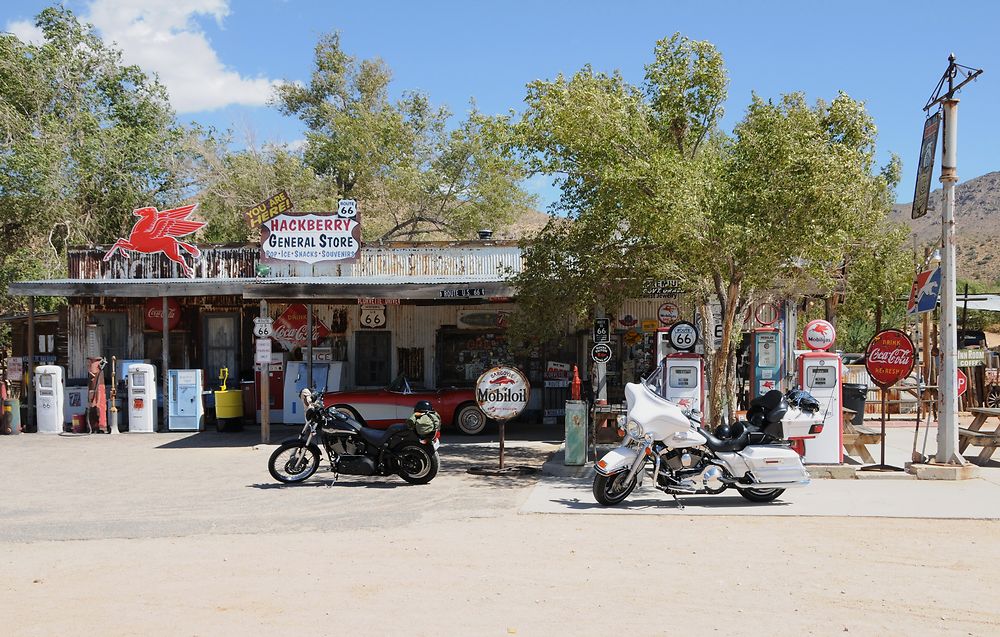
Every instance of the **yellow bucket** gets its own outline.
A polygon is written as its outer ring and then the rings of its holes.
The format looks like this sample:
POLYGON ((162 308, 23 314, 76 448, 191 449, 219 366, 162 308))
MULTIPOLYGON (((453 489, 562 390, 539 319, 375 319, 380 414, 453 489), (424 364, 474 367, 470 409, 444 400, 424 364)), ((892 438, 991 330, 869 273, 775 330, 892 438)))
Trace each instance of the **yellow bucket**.
POLYGON ((214 391, 215 401, 216 419, 227 419, 242 418, 243 414, 243 408, 242 391, 238 389, 233 390, 221 391, 214 391))

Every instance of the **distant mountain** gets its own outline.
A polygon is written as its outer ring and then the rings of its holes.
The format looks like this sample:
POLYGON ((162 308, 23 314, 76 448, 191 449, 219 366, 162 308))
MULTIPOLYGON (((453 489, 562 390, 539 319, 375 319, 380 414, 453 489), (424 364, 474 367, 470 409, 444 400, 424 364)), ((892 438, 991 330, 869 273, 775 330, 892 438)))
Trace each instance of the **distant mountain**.
MULTIPOLYGON (((1000 284, 1000 172, 992 172, 958 184, 956 190, 956 246, 958 277, 990 284, 1000 284)), ((939 245, 941 234, 942 189, 931 192, 928 215, 918 220, 911 220, 911 203, 895 205, 892 215, 892 219, 910 227, 919 245, 939 245)))

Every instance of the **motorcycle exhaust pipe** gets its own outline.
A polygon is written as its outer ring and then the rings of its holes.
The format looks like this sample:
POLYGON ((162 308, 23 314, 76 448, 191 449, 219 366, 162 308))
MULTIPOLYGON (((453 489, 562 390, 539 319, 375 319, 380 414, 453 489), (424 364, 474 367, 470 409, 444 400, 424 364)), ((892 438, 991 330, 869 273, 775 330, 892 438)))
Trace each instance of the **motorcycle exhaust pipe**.
POLYGON ((735 479, 729 478, 723 480, 728 486, 742 488, 773 489, 784 489, 808 486, 810 483, 810 479, 806 478, 797 481, 783 482, 777 482, 761 483, 763 482, 746 483, 740 482, 735 479))

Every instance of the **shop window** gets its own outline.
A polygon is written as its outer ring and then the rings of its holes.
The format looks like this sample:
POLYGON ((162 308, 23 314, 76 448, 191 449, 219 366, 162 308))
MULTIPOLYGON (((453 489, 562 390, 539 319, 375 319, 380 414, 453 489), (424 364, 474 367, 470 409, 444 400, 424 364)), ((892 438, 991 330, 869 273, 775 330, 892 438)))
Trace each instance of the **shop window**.
POLYGON ((359 386, 387 386, 391 379, 391 333, 387 331, 360 331, 355 333, 355 383, 359 386))
POLYGON ((438 334, 437 354, 438 358, 438 386, 472 386, 482 373, 493 366, 511 364, 515 363, 504 332, 496 331, 448 330, 441 329, 438 334))
POLYGON ((397 357, 399 373, 407 377, 411 383, 422 385, 424 378, 424 348, 397 348, 397 357))
POLYGON ((229 369, 230 378, 239 381, 238 349, 239 345, 239 327, 238 314, 208 314, 204 316, 203 333, 205 383, 210 386, 218 384, 220 371, 224 366, 229 369))

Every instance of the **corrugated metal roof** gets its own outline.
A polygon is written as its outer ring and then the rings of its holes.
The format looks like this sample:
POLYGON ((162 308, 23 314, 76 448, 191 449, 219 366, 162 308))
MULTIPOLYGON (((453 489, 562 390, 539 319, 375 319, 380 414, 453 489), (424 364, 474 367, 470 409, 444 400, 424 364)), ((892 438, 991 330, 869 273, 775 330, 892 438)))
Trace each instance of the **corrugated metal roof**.
POLYGON ((249 298, 321 298, 325 296, 356 297, 368 296, 407 299, 462 299, 513 295, 513 290, 500 275, 432 276, 420 275, 309 277, 238 278, 199 279, 181 278, 147 279, 59 279, 15 282, 9 286, 10 294, 25 296, 53 296, 84 297, 107 296, 140 297, 222 295, 239 295, 249 298))

